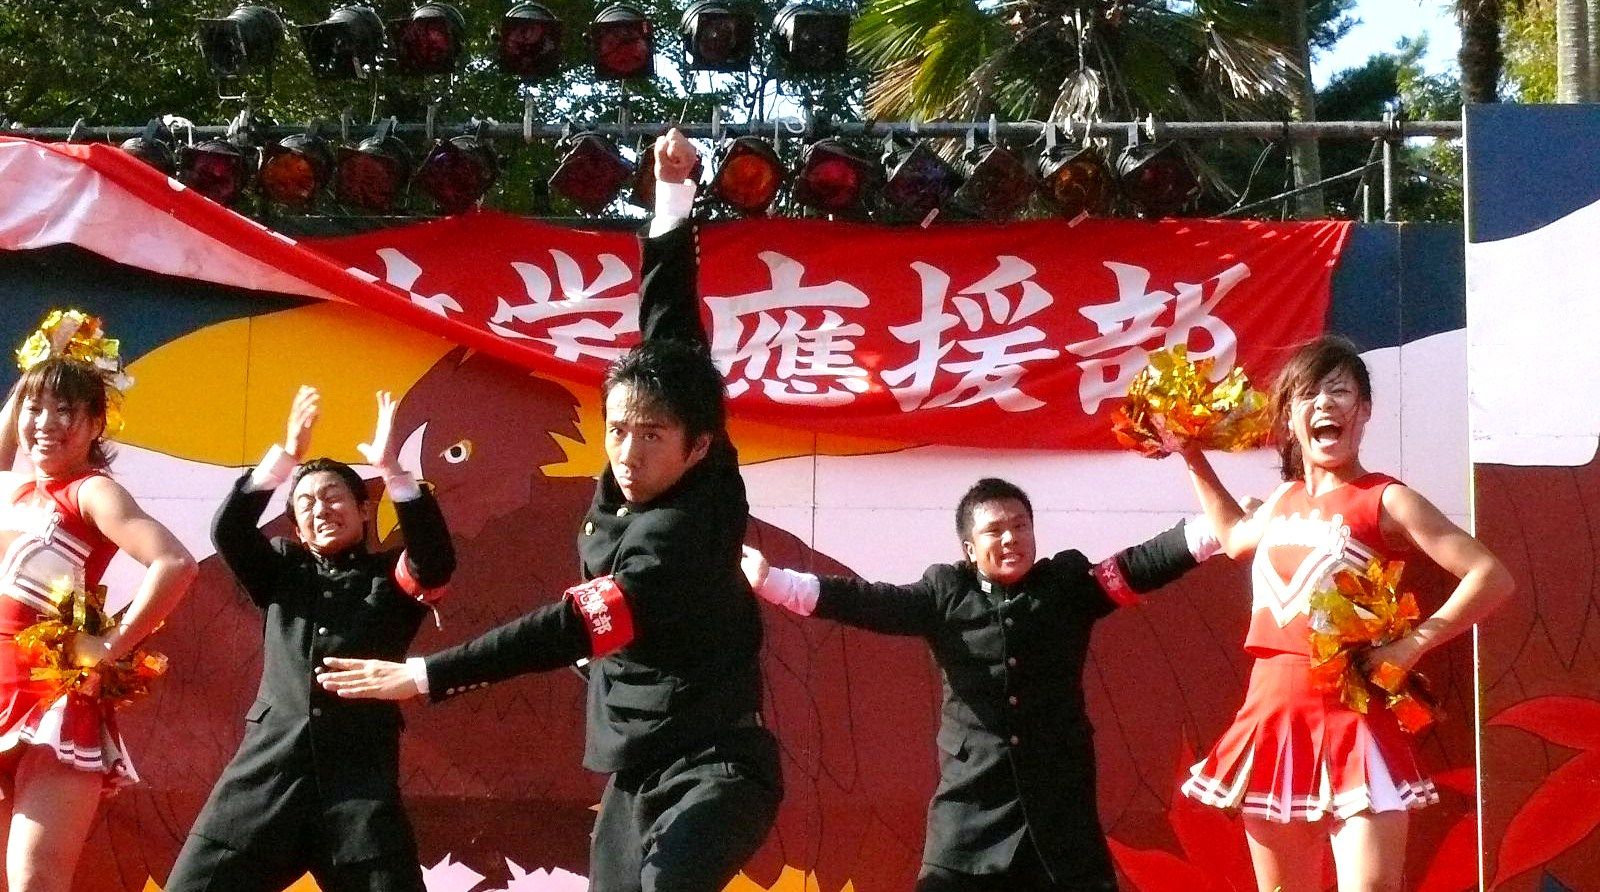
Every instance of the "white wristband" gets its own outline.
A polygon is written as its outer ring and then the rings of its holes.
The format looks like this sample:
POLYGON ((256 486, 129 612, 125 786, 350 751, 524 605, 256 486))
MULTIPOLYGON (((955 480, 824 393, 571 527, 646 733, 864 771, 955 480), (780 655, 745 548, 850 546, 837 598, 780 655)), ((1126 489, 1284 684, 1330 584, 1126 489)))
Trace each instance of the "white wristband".
POLYGON ((820 593, 820 580, 816 575, 771 566, 766 578, 756 592, 763 600, 800 615, 809 616, 814 612, 820 593))
POLYGON ((680 224, 691 215, 698 185, 692 180, 686 180, 680 183, 657 182, 655 194, 655 210, 649 226, 648 235, 653 238, 666 233, 680 224))
POLYGON ((421 657, 412 657, 407 659, 405 663, 420 694, 427 695, 430 691, 426 668, 425 659, 421 657))
POLYGON ((384 476, 383 481, 390 498, 395 502, 409 502, 421 497, 421 487, 410 473, 402 471, 392 475, 384 476))
POLYGON ((1221 551, 1221 544, 1207 516, 1203 514, 1187 519, 1184 524, 1184 533, 1188 550, 1197 562, 1203 562, 1221 551))
POLYGON ((294 468, 297 461, 279 445, 275 443, 267 452, 258 465, 252 471, 246 487, 247 491, 273 490, 286 481, 294 468))

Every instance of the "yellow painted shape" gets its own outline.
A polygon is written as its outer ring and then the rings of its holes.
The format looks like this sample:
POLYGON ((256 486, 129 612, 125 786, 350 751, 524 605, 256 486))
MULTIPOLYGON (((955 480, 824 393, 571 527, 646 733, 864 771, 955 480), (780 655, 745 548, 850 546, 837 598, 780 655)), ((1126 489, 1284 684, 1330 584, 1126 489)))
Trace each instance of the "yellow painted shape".
POLYGON ((724 888, 723 892, 854 892, 853 882, 848 882, 838 890, 823 890, 815 875, 803 871, 797 868, 786 866, 775 883, 769 887, 761 885, 741 873, 724 888))
MULTIPOLYGON (((354 445, 370 437, 375 408, 372 393, 386 388, 402 396, 454 344, 351 306, 330 302, 216 324, 176 339, 143 356, 129 368, 137 384, 128 392, 122 441, 182 458, 227 466, 248 466, 283 436, 283 425, 293 393, 304 382, 322 390, 322 410, 311 452, 354 463, 362 460, 354 445)), ((904 444, 870 438, 810 432, 733 418, 728 427, 746 465, 809 454, 840 455, 875 454, 904 448, 904 444)), ((550 477, 595 477, 604 466, 604 423, 598 388, 552 378, 575 395, 580 439, 557 437, 568 458, 541 469, 550 477)), ((379 529, 393 525, 392 509, 384 508, 379 529)))
MULTIPOLYGON (((309 872, 283 891, 285 892, 321 892, 320 887, 309 872)), ((152 878, 147 880, 142 892, 163 892, 162 888, 152 878)))
POLYGON ((289 405, 298 386, 311 383, 322 391, 322 410, 311 452, 351 462, 363 461, 354 446, 370 437, 376 409, 373 393, 382 388, 400 394, 410 388, 454 344, 355 307, 327 302, 210 326, 171 341, 139 359, 129 368, 136 382, 126 397, 127 425, 119 440, 187 459, 228 466, 254 464, 270 445, 281 441, 289 405))

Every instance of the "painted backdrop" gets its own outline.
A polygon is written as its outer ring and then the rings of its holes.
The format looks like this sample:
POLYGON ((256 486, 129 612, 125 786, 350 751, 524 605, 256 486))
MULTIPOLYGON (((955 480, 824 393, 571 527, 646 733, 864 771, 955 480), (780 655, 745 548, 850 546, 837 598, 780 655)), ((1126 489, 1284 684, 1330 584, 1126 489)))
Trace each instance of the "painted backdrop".
MULTIPOLYGON (((313 382, 325 393, 315 450, 351 461, 370 428, 374 389, 398 392, 405 462, 436 486, 463 562, 439 623, 419 637, 418 653, 462 640, 556 596, 575 579, 574 532, 602 460, 595 376, 624 314, 594 315, 637 291, 628 236, 561 231, 487 214, 335 240, 268 232, 138 169, 102 168, 11 140, 0 144, 0 342, 19 341, 47 308, 72 304, 101 315, 123 340, 136 380, 115 473, 203 559, 202 580, 159 637, 175 668, 154 696, 128 710, 126 731, 145 784, 110 802, 79 875, 81 890, 157 888, 211 784, 237 744, 259 670, 260 619, 212 556, 205 526, 226 485, 278 438, 295 385, 313 382)), ((1405 477, 1460 522, 1467 522, 1466 389, 1458 231, 1448 228, 1086 222, 1077 227, 963 227, 916 233, 814 224, 738 224, 711 231, 702 243, 707 321, 737 321, 721 352, 754 516, 751 539, 778 564, 909 582, 928 564, 959 558, 951 509, 977 476, 1003 475, 1026 487, 1036 504, 1041 551, 1078 548, 1097 560, 1194 512, 1182 467, 1095 448, 1110 388, 1137 354, 1176 338, 1200 349, 1232 349, 1257 375, 1268 375, 1288 343, 1330 329, 1355 339, 1371 363, 1378 400, 1365 449, 1372 465, 1405 477), (931 340, 934 363, 914 365, 931 340)), ((935 773, 938 678, 922 643, 861 633, 767 609, 763 669, 789 791, 775 832, 732 889, 909 890, 935 773)), ((1100 766, 1100 807, 1127 889, 1252 889, 1242 832, 1234 820, 1174 795, 1186 766, 1224 727, 1243 694, 1249 597, 1241 571, 1220 560, 1099 627, 1086 678, 1100 766)), ((515 892, 582 887, 587 837, 602 780, 580 770, 582 693, 577 675, 561 672, 509 682, 444 705, 408 707, 404 781, 433 892, 515 892)), ((1420 742, 1446 798, 1418 818, 1408 871, 1416 888, 1459 890, 1476 882, 1471 651, 1457 646, 1428 666, 1452 716, 1420 742)), ((1238 492, 1265 495, 1276 482, 1270 455, 1251 453, 1219 462, 1238 492)), ((392 536, 393 510, 380 504, 377 544, 392 536)), ((109 581, 124 593, 134 568, 118 564, 109 581)), ((280 500, 263 521, 283 531, 280 500)))

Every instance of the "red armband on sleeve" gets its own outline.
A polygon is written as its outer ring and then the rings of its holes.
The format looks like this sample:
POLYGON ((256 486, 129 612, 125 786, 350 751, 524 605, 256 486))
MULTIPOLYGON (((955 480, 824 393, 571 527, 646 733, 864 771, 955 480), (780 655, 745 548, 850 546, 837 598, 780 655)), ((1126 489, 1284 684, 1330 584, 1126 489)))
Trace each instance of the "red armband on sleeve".
POLYGON ((590 640, 592 657, 599 658, 625 646, 634 639, 634 623, 623 591, 609 575, 566 589, 565 596, 570 599, 585 624, 590 640))
POLYGON ((402 551, 393 573, 393 580, 404 593, 426 604, 432 606, 442 599, 448 590, 448 585, 435 588, 427 588, 418 581, 410 570, 406 552, 402 551))
POLYGON ((1117 560, 1115 555, 1093 566, 1091 570, 1092 575, 1109 598, 1119 607, 1127 607, 1141 604, 1144 599, 1130 587, 1117 560))

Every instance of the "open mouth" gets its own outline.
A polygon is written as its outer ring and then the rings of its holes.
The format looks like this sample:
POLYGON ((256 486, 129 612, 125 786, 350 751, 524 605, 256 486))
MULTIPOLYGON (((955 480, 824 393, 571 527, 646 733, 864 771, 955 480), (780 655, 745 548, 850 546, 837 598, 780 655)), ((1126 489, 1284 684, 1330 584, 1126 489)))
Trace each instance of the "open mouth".
POLYGON ((1313 424, 1310 429, 1311 439, 1314 444, 1323 447, 1331 445, 1339 440, 1343 431, 1343 426, 1335 422, 1329 421, 1321 421, 1313 424))

